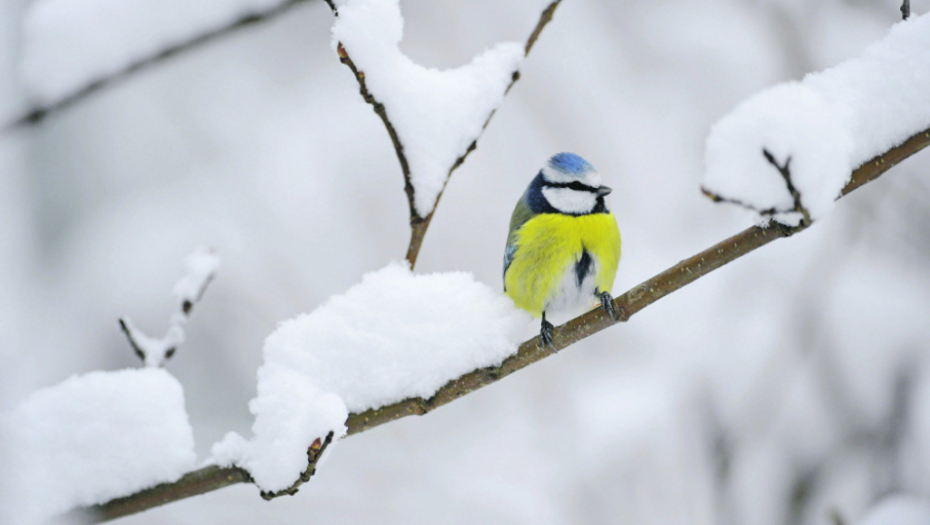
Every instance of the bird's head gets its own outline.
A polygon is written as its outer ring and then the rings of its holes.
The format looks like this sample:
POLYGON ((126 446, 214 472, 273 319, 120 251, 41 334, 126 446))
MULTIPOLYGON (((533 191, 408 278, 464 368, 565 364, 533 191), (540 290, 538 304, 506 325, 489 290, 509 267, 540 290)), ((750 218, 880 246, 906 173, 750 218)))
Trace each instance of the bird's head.
POLYGON ((560 153, 553 156, 541 170, 539 178, 539 190, 542 196, 549 205, 559 212, 574 215, 580 215, 607 210, 602 198, 611 192, 611 188, 602 185, 600 175, 591 164, 581 157, 573 153, 560 153))

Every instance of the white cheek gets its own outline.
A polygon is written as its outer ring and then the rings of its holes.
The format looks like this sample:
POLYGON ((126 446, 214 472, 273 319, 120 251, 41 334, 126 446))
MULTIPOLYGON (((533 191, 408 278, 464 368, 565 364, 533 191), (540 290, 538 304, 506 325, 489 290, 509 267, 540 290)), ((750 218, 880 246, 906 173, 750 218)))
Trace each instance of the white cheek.
POLYGON ((596 195, 590 192, 582 191, 576 191, 569 188, 543 188, 542 192, 549 204, 558 210, 564 213, 581 214, 591 212, 596 204, 596 195))

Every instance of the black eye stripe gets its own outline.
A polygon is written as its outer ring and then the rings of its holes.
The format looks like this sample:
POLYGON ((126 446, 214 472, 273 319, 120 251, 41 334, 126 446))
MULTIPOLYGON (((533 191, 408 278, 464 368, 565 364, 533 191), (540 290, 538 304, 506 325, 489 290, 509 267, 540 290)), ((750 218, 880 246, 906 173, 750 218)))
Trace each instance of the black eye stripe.
POLYGON ((547 188, 568 188, 577 191, 584 191, 592 193, 598 193, 598 188, 593 187, 589 186, 577 181, 574 181, 570 183, 560 183, 544 182, 543 186, 547 188))

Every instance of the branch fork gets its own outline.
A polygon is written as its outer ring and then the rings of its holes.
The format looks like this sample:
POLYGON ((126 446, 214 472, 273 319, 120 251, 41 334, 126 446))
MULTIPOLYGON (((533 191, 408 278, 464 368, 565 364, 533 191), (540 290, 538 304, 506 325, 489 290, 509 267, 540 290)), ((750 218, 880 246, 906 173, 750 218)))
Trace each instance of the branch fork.
POLYGON ((766 159, 772 166, 776 168, 785 181, 787 189, 793 200, 794 206, 791 211, 796 212, 801 214, 802 218, 801 225, 808 225, 812 222, 808 211, 803 205, 801 201, 801 195, 794 185, 791 176, 790 165, 792 158, 789 156, 783 165, 779 164, 771 153, 767 149, 763 149, 763 154, 766 159))
POLYGON ((793 200, 793 207, 789 209, 779 209, 775 207, 760 209, 756 206, 736 198, 728 197, 717 194, 702 186, 700 189, 702 193, 716 203, 730 203, 756 212, 763 216, 773 216, 778 214, 797 213, 801 215, 800 225, 805 227, 811 224, 812 220, 808 210, 802 203, 802 196, 793 184, 790 165, 792 159, 790 155, 783 164, 779 164, 775 158, 767 149, 763 148, 762 153, 766 160, 779 172, 786 184, 786 188, 793 200))
MULTIPOLYGON (((424 238, 445 188, 453 172, 464 163, 466 157, 477 148, 478 135, 465 151, 450 167, 442 188, 436 198, 431 212, 424 217, 419 214, 415 205, 415 189, 412 183, 409 165, 403 146, 383 104, 375 98, 367 88, 364 71, 360 71, 354 63, 341 41, 337 46, 337 53, 341 62, 350 68, 359 85, 361 95, 381 119, 392 141, 404 179, 404 190, 408 200, 410 219, 411 236, 405 258, 413 269, 414 268, 424 238)), ((552 19, 553 15, 561 0, 553 0, 542 13, 536 26, 528 38, 524 47, 524 56, 527 56, 544 28, 552 19)), ((505 90, 506 95, 520 77, 519 70, 513 72, 510 83, 505 90)), ((325 0, 337 18, 339 11, 332 0, 325 0)), ((487 127, 496 110, 492 110, 485 121, 482 131, 487 127)))
POLYGON ((119 318, 119 325, 136 355, 148 366, 160 367, 174 355, 179 345, 183 343, 185 338, 185 328, 195 302, 199 302, 215 275, 219 260, 211 250, 200 248, 187 258, 187 273, 176 283, 175 292, 179 305, 179 310, 172 314, 165 336, 159 339, 148 336, 136 327, 128 317, 119 318))

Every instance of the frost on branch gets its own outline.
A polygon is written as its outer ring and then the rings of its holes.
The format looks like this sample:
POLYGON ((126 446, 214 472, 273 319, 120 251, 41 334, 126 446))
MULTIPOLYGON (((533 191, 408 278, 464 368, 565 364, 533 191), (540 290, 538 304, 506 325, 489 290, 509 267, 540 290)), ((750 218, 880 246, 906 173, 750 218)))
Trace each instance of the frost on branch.
POLYGON ((429 398, 445 383, 475 369, 497 365, 515 352, 529 321, 528 315, 514 307, 510 300, 463 272, 415 275, 405 265, 394 263, 379 271, 365 275, 362 282, 309 313, 283 323, 264 341, 264 363, 258 373, 258 397, 249 404, 256 418, 251 441, 231 433, 213 447, 213 461, 222 465, 236 464, 248 470, 262 491, 278 491, 289 488, 307 466, 307 446, 332 431, 337 439, 346 433, 345 421, 350 411, 356 413, 413 397, 429 398))
POLYGON ((133 349, 146 366, 155 367, 162 366, 166 360, 172 357, 178 346, 184 342, 185 336, 184 328, 195 303, 199 301, 219 266, 219 258, 210 249, 200 247, 185 259, 186 273, 175 285, 174 294, 178 304, 178 309, 169 319, 169 327, 164 337, 160 338, 149 337, 138 329, 129 318, 122 318, 118 321, 133 349))
POLYGON ((347 53, 372 97, 383 106, 400 144, 398 153, 406 158, 409 182, 414 190, 413 208, 419 217, 426 217, 431 213, 452 169, 475 142, 492 113, 502 102, 505 94, 524 58, 525 45, 518 43, 500 43, 476 57, 468 64, 454 69, 444 70, 423 67, 415 63, 401 52, 399 46, 403 33, 403 23, 398 0, 337 0, 333 3, 338 13, 333 29, 333 45, 347 53))
POLYGON ((930 14, 895 24, 885 39, 870 46, 863 56, 822 72, 810 74, 801 81, 778 85, 747 100, 714 126, 707 141, 705 174, 702 187, 713 199, 737 203, 790 225, 797 225, 806 211, 812 221, 824 217, 831 209, 854 169, 930 126, 930 31, 930 14), (798 195, 792 195, 791 185, 798 195))
POLYGON ((16 480, 12 501, 18 506, 13 512, 21 524, 38 523, 75 507, 98 504, 165 482, 175 481, 195 466, 194 439, 185 409, 183 389, 174 377, 162 369, 139 369, 114 372, 96 372, 72 377, 57 385, 37 391, 20 403, 11 413, 0 416, 0 442, 4 442, 10 452, 10 464, 4 466, 4 475, 16 480))

